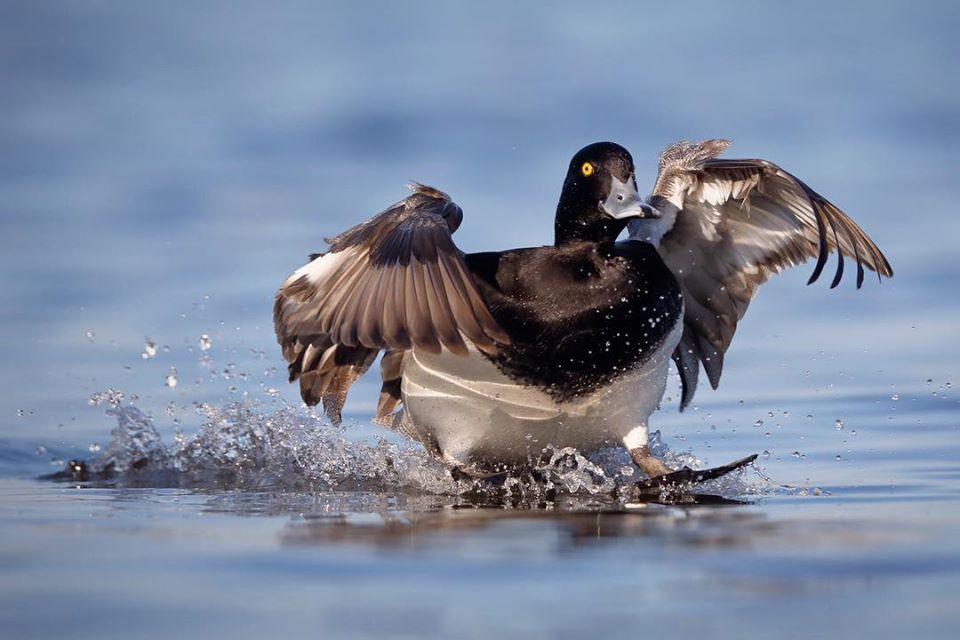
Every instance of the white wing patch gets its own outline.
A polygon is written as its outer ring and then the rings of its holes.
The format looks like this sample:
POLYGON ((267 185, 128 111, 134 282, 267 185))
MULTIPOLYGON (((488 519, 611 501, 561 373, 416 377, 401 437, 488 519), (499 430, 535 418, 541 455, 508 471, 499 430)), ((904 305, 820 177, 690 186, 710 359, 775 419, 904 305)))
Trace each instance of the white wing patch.
POLYGON ((282 286, 286 286, 305 276, 311 284, 316 284, 333 278, 345 265, 358 262, 362 258, 361 253, 367 253, 365 249, 355 247, 336 252, 328 252, 316 258, 298 269, 289 276, 282 286))

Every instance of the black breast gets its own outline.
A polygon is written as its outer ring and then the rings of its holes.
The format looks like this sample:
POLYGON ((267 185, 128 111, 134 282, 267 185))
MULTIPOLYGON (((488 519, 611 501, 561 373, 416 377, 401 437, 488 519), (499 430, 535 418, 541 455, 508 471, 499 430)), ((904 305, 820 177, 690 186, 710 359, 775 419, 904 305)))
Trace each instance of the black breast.
POLYGON ((615 245, 612 255, 601 254, 595 243, 587 243, 469 255, 466 261, 480 282, 494 317, 508 333, 513 343, 489 358, 513 380, 541 388, 559 401, 594 392, 619 376, 636 369, 652 357, 681 316, 682 300, 678 283, 651 244, 626 242, 615 245))

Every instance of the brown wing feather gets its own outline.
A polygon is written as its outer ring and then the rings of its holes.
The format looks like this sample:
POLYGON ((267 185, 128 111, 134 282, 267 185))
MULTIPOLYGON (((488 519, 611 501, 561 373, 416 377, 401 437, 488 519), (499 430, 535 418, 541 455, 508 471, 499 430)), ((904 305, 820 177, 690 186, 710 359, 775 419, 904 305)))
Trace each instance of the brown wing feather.
POLYGON ((399 367, 404 351, 414 346, 436 353, 445 348, 460 356, 469 353, 463 336, 484 351, 492 351, 510 339, 494 319, 451 237, 463 214, 444 192, 414 183, 414 194, 370 219, 329 240, 330 251, 311 256, 311 262, 290 276, 278 290, 274 308, 275 331, 289 365, 290 381, 299 380, 303 400, 311 405, 322 401, 330 420, 338 421, 349 386, 367 370, 380 350, 388 349, 390 356, 380 409, 392 411, 399 396, 399 367))
POLYGON ((660 254, 681 283, 685 300, 684 333, 674 357, 684 382, 683 409, 693 396, 699 365, 703 366, 714 389, 719 384, 724 355, 755 292, 771 275, 815 257, 817 261, 809 283, 816 281, 825 269, 830 252, 837 252, 837 265, 830 287, 837 287, 844 273, 844 258, 853 259, 857 266, 856 287, 862 286, 865 267, 881 276, 892 277, 893 271, 879 248, 851 218, 796 177, 764 159, 716 159, 729 143, 720 139, 700 143, 681 142, 671 146, 661 155, 660 170, 650 201, 675 210, 675 222, 659 243, 660 254))

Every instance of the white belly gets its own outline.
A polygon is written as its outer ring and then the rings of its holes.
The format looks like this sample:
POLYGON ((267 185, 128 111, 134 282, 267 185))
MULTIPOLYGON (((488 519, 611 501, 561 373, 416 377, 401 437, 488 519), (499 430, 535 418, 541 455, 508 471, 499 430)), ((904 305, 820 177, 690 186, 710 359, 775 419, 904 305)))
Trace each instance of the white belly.
POLYGON ((538 458, 545 446, 574 447, 584 452, 610 446, 621 446, 624 436, 639 426, 644 426, 663 395, 669 367, 669 358, 680 337, 683 324, 679 322, 657 352, 640 368, 593 393, 560 403, 536 387, 519 384, 506 376, 492 363, 473 349, 465 359, 446 352, 436 355, 416 350, 407 352, 403 365, 402 395, 408 427, 416 431, 425 442, 435 443, 448 463, 464 468, 499 468, 525 464, 532 458, 538 458))

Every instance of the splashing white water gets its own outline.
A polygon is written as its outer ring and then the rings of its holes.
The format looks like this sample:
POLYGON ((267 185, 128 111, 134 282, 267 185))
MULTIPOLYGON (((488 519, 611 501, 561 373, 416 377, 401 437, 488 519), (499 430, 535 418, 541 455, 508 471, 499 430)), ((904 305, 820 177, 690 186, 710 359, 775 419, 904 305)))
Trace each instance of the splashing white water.
MULTIPOLYGON (((271 409, 249 399, 224 405, 195 404, 201 423, 196 435, 188 436, 179 431, 172 446, 164 443, 151 418, 134 406, 123 404, 124 394, 112 389, 91 396, 91 404, 109 403, 107 414, 117 419, 110 443, 99 457, 86 463, 92 476, 135 485, 296 490, 346 490, 454 495, 491 489, 482 481, 454 480, 447 467, 416 444, 396 444, 380 438, 373 442, 350 440, 343 426, 334 426, 311 411, 285 405, 271 409)), ((510 497, 540 502, 558 494, 621 495, 642 475, 624 450, 610 449, 586 456, 572 448, 546 447, 544 456, 528 471, 501 479, 495 489, 510 497)), ((655 431, 651 436, 651 450, 673 467, 702 468, 701 462, 691 454, 670 452, 655 431)), ((736 474, 704 485, 710 492, 725 495, 745 495, 759 492, 736 474)))
POLYGON ((194 436, 179 435, 171 446, 163 442, 152 420, 135 406, 112 406, 106 412, 118 421, 111 433, 112 439, 102 456, 87 463, 92 475, 141 484, 231 488, 408 490, 442 493, 456 492, 458 488, 445 468, 417 447, 403 447, 380 440, 373 444, 351 441, 344 437, 342 428, 332 426, 311 413, 287 407, 265 412, 254 402, 234 402, 221 407, 205 404, 195 407, 203 422, 194 436))

